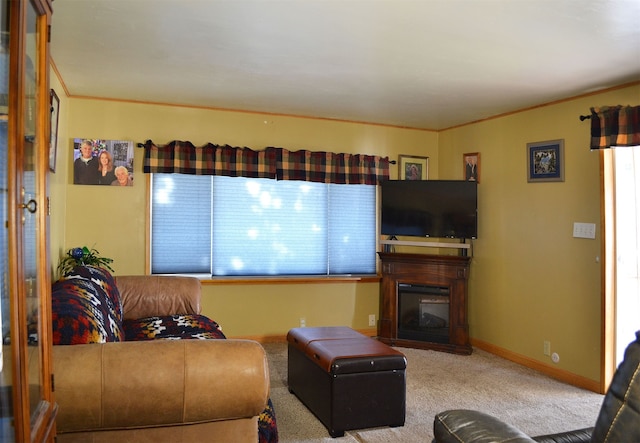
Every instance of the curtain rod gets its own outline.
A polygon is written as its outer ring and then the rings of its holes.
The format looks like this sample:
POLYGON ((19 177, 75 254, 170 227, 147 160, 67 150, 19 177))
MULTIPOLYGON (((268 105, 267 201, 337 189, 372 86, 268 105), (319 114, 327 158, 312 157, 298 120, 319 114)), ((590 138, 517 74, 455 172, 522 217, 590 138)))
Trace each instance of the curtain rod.
POLYGON ((579 117, 580 121, 583 121, 587 119, 591 119, 591 115, 580 115, 579 117))

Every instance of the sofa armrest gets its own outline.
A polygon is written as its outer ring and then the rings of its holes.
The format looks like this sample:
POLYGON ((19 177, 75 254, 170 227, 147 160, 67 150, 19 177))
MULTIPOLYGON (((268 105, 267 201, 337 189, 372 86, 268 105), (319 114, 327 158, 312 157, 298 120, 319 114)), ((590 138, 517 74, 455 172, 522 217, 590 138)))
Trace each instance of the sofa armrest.
POLYGON ((52 347, 55 379, 55 395, 59 408, 57 427, 59 432, 87 431, 177 425, 257 416, 264 410, 269 395, 269 375, 265 352, 259 343, 252 340, 167 340, 59 346, 52 347))
POLYGON ((440 443, 465 443, 469 442, 486 443, 500 441, 507 441, 510 443, 532 443, 536 441, 516 428, 492 416, 478 411, 470 410, 450 410, 436 414, 434 421, 434 432, 435 442, 440 443))
POLYGON ((123 308, 124 319, 133 319, 180 314, 201 314, 201 286, 200 281, 195 277, 163 276, 142 275, 138 276, 122 276, 114 277, 121 297, 123 308))

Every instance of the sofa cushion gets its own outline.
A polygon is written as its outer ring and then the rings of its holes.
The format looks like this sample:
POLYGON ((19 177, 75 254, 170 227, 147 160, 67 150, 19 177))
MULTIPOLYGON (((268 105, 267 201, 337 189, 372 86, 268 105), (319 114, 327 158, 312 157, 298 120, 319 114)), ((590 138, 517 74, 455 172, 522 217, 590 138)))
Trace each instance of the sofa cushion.
POLYGON ((90 266, 81 266, 75 268, 72 272, 54 283, 52 289, 52 311, 53 345, 64 345, 113 342, 124 341, 124 331, 122 327, 122 307, 118 290, 110 273, 104 269, 90 266))
POLYGON ((128 319, 124 321, 123 325, 126 341, 135 341, 159 339, 222 339, 226 338, 219 326, 216 322, 205 316, 198 314, 178 314, 170 316, 157 316, 138 319, 128 319))

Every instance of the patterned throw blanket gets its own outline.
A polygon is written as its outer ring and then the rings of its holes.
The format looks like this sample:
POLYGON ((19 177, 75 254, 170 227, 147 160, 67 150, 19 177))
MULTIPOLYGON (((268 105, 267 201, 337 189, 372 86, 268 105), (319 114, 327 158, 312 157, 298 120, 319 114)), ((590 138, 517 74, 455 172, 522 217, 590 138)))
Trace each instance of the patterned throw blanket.
MULTIPOLYGON (((218 324, 206 316, 193 314, 152 317, 133 320, 124 320, 122 306, 118 290, 114 280, 109 272, 101 268, 87 266, 75 268, 72 273, 54 283, 52 290, 52 309, 53 345, 61 345, 166 339, 227 339, 218 324)), ((278 443, 277 423, 271 398, 259 417, 258 426, 258 443, 278 443)))

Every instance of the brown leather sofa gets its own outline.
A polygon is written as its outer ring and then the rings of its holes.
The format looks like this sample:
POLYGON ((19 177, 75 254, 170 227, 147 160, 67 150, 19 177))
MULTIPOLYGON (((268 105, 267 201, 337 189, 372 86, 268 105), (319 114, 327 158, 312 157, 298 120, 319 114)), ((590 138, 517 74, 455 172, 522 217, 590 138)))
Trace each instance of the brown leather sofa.
MULTIPOLYGON (((53 355, 55 382, 55 399, 59 406, 56 424, 58 442, 191 442, 196 441, 219 442, 255 442, 258 437, 258 415, 264 410, 269 394, 269 372, 264 349, 255 341, 226 339, 222 340, 152 340, 53 346, 53 355)), ((200 282, 196 279, 176 277, 141 276, 123 276, 115 278, 123 306, 125 320, 182 313, 200 313, 200 282)))
POLYGON ((627 347, 624 359, 617 369, 605 397, 594 427, 556 434, 530 437, 518 429, 494 417, 479 411, 465 410, 452 410, 439 413, 434 420, 434 442, 441 443, 499 442, 522 443, 526 442, 559 443, 633 443, 640 442, 640 331, 637 331, 635 340, 627 347))

